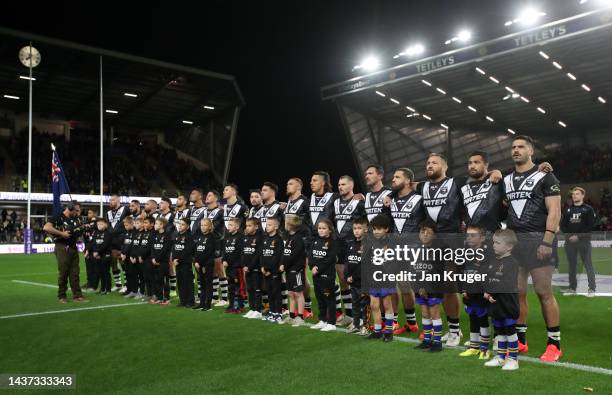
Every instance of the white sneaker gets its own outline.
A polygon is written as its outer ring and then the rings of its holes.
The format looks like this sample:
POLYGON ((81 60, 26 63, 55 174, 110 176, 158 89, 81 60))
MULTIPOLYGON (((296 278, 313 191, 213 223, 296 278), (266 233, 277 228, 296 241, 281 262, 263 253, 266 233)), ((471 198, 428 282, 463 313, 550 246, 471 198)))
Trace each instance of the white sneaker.
POLYGON ((293 321, 292 325, 290 326, 295 327, 299 327, 303 325, 305 323, 303 319, 299 317, 296 317, 293 321))
POLYGON ((134 298, 137 294, 133 292, 131 292, 123 297, 127 298, 134 298))
POLYGON ((499 367, 504 366, 505 362, 506 364, 506 359, 502 359, 497 356, 496 356, 483 364, 485 365, 483 366, 490 367, 499 367))
POLYGON ((317 330, 321 330, 327 324, 323 321, 319 321, 319 322, 311 327, 311 329, 317 330))
POLYGON ((114 286, 111 290, 111 292, 115 292, 120 290, 123 288, 116 286, 114 286))
POLYGON ((216 307, 225 307, 229 305, 229 303, 228 301, 220 300, 213 305, 216 307))
POLYGON ((572 296, 576 295, 576 289, 568 288, 561 294, 564 296, 572 296))
POLYGON ((279 322, 279 324, 293 324, 293 318, 292 318, 289 316, 284 316, 279 322))
POLYGON ((586 296, 590 298, 594 297, 596 296, 596 292, 595 290, 589 289, 587 294, 586 296))
POLYGON ((253 312, 253 310, 248 311, 245 315, 244 313, 242 316, 244 318, 250 318, 252 316, 253 312))
POLYGON ((335 331, 337 329, 336 326, 337 325, 327 324, 321 329, 322 332, 326 332, 335 331))
POLYGON ((506 360, 504 365, 502 366, 502 370, 515 370, 519 369, 519 365, 518 360, 517 360, 510 358, 506 360))
POLYGON ((217 299, 212 299, 211 301, 211 305, 215 305, 220 301, 217 299))
POLYGON ((134 296, 135 299, 141 299, 145 296, 144 295, 138 292, 138 294, 137 292, 134 296))
MULTIPOLYGON (((450 334, 450 332, 446 332, 441 338, 442 343, 447 341, 450 334)), ((461 330, 459 330, 459 337, 462 338, 463 338, 463 334, 461 330)))
POLYGON ((445 345, 451 347, 455 347, 459 345, 460 341, 460 336, 454 333, 449 333, 445 345))
POLYGON ((257 311, 253 311, 253 313, 251 317, 248 318, 251 319, 260 319, 262 318, 262 314, 261 313, 257 311))
POLYGON ((128 287, 124 286, 119 290, 120 293, 124 293, 127 292, 127 288, 128 287))
POLYGON ((355 328, 354 323, 352 322, 346 327, 348 328, 346 328, 348 332, 350 332, 354 330, 355 328))

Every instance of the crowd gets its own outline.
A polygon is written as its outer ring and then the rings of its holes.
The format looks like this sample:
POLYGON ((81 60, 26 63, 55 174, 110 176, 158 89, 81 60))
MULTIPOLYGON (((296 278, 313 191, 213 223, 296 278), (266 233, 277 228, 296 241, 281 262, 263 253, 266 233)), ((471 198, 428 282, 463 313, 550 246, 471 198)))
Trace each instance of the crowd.
POLYGON ((566 183, 599 181, 612 179, 612 148, 607 145, 593 147, 588 145, 580 146, 571 145, 569 146, 563 146, 549 153, 543 160, 554 164, 555 174, 566 183))
MULTIPOLYGON (((115 139, 112 144, 105 144, 104 179, 104 192, 136 196, 146 196, 158 194, 174 193, 178 190, 187 190, 197 185, 218 187, 211 172, 198 170, 190 163, 177 157, 176 151, 153 143, 143 142, 138 139, 128 136, 115 139), (167 185, 164 180, 171 180, 175 185, 167 185)), ((92 194, 99 192, 99 141, 96 134, 89 130, 76 129, 71 131, 71 141, 66 141, 63 135, 34 131, 32 150, 32 171, 33 181, 32 186, 37 192, 50 190, 50 144, 54 143, 60 156, 72 193, 92 194)), ((27 133, 23 131, 5 143, 10 161, 14 164, 16 176, 13 181, 13 191, 25 191, 27 187, 26 177, 28 144, 27 133)), ((0 172, 5 172, 5 168, 0 166, 0 172)))

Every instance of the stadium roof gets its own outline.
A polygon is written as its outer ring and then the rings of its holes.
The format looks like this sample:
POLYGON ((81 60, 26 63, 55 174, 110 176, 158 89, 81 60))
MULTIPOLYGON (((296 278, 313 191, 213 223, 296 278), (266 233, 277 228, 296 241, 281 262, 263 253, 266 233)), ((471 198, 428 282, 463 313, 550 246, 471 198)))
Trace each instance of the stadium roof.
POLYGON ((587 132, 607 138, 603 133, 610 130, 612 115, 609 102, 612 98, 612 11, 608 9, 589 12, 488 41, 372 73, 321 88, 322 99, 335 101, 342 119, 357 168, 363 171, 369 162, 381 163, 388 169, 403 166, 412 167, 419 178, 424 176, 424 161, 429 152, 450 152, 449 165, 451 172, 464 172, 467 154, 477 148, 489 152, 491 164, 500 168, 510 165, 509 148, 512 134, 528 134, 537 139, 539 149, 567 140, 571 136, 583 136, 587 132))
POLYGON ((100 63, 102 58, 104 97, 104 109, 110 111, 105 114, 105 126, 122 126, 130 128, 167 130, 181 126, 183 120, 188 120, 193 125, 204 124, 223 113, 233 113, 234 109, 245 104, 243 96, 233 76, 126 54, 0 27, 0 80, 2 107, 19 112, 26 112, 28 108, 27 79, 19 77, 28 75, 28 69, 19 62, 17 55, 19 50, 30 43, 41 52, 42 60, 39 66, 33 69, 34 82, 34 112, 40 115, 70 120, 98 122, 100 110, 100 63), (5 99, 2 95, 17 96, 20 100, 5 99))

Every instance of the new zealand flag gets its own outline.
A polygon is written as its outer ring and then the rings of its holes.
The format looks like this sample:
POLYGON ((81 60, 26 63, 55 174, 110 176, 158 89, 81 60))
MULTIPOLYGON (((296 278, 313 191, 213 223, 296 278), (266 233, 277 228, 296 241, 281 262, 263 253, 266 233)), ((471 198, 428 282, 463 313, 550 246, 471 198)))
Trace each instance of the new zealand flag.
POLYGON ((70 192, 67 180, 57 152, 53 149, 51 171, 52 181, 53 203, 53 215, 55 216, 59 215, 62 211, 62 206, 60 200, 61 194, 70 194, 70 192))

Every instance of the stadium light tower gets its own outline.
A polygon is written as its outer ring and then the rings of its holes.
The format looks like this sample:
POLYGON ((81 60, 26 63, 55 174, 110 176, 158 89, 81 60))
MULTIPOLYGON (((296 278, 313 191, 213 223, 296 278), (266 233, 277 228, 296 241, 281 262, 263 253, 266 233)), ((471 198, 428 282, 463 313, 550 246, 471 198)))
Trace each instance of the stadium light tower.
POLYGON ((510 26, 517 23, 526 26, 530 26, 536 24, 540 18, 546 16, 546 13, 534 8, 529 7, 524 9, 519 15, 518 17, 505 23, 505 26, 510 26))

